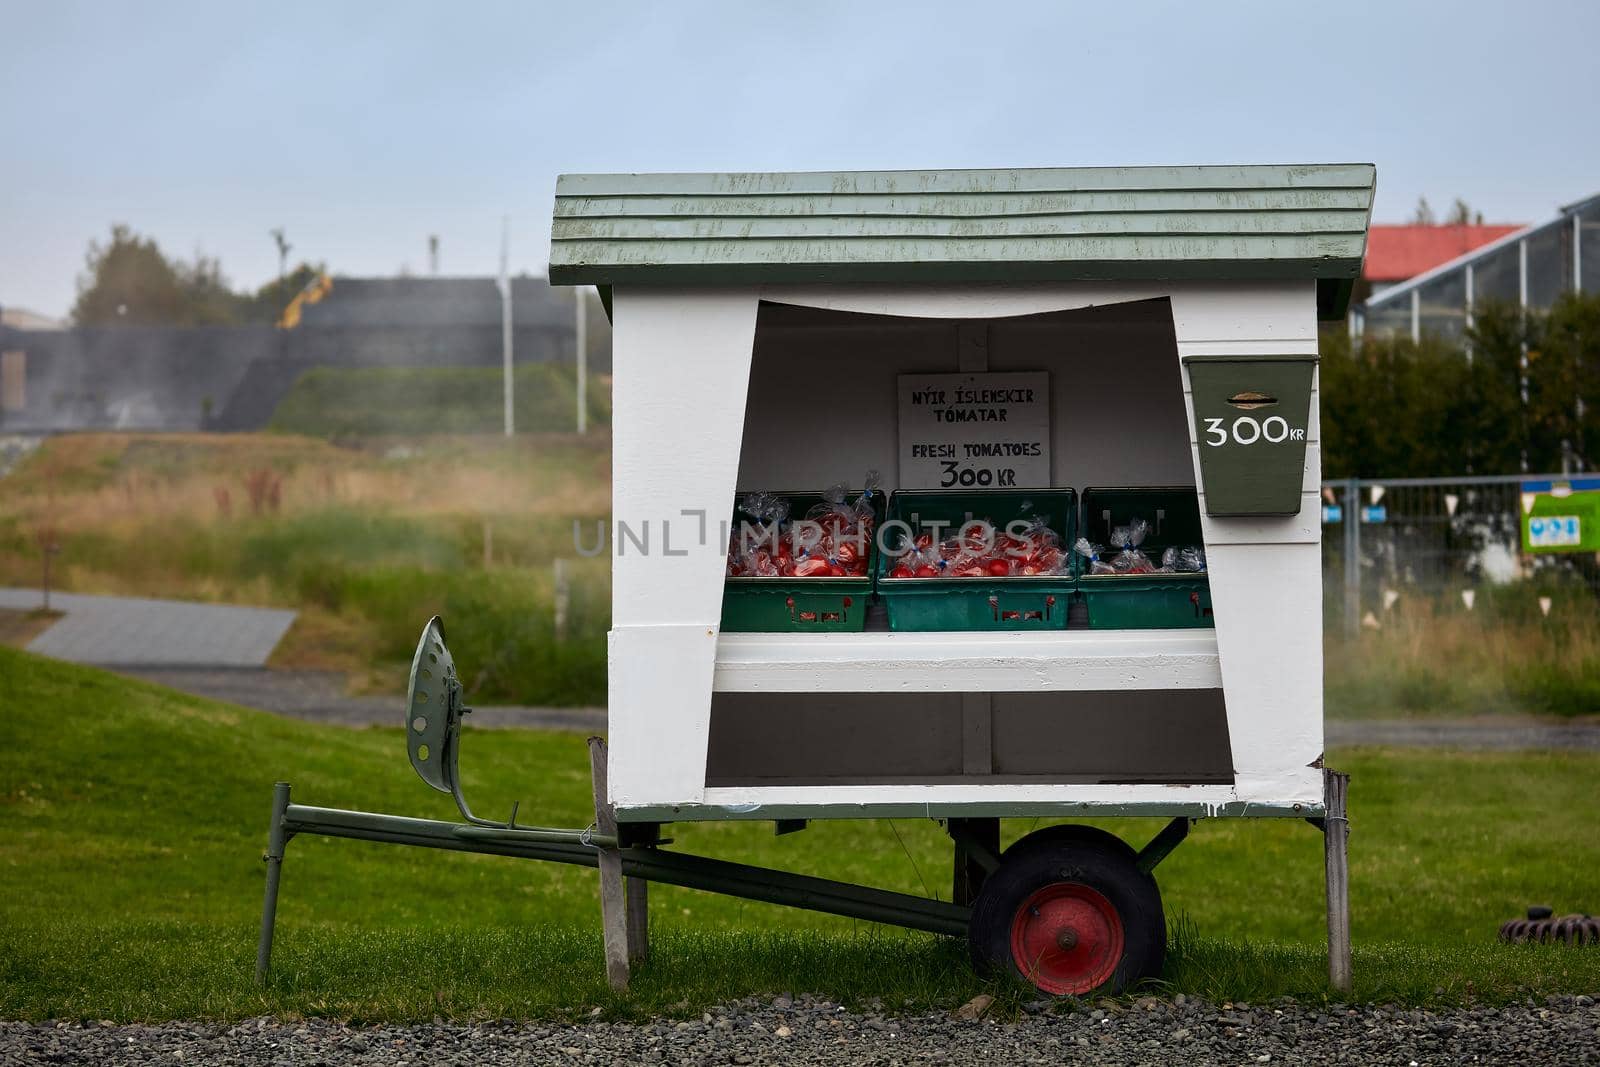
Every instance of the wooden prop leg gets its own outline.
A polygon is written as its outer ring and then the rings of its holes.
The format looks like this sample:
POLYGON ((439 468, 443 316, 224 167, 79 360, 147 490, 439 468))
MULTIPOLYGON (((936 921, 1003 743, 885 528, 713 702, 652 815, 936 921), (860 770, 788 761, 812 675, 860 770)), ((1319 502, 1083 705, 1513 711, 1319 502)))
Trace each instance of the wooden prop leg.
MULTIPOLYGON (((608 983, 614 991, 627 991, 630 976, 628 939, 628 920, 620 855, 617 849, 600 849, 598 866, 599 874, 604 948, 608 983)), ((607 798, 607 751, 605 741, 599 737, 589 737, 588 742, 590 754, 597 829, 601 833, 615 838, 617 827, 614 811, 607 798)))
POLYGON ((1324 769, 1325 801, 1324 828, 1327 920, 1329 951, 1329 984, 1339 992, 1348 994, 1352 987, 1352 973, 1347 846, 1349 830, 1346 805, 1349 774, 1324 769))

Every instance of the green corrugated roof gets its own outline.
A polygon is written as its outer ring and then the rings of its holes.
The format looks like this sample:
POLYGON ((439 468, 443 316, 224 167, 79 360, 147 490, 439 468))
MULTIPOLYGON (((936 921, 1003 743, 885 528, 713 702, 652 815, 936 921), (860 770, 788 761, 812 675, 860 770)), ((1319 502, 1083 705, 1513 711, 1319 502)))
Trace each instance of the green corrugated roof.
POLYGON ((1376 173, 1371 164, 1292 166, 1223 166, 804 173, 563 175, 558 179, 549 272, 554 284, 687 284, 1057 281, 1180 278, 1316 278, 1320 311, 1327 317, 1341 316, 1364 255, 1376 173))

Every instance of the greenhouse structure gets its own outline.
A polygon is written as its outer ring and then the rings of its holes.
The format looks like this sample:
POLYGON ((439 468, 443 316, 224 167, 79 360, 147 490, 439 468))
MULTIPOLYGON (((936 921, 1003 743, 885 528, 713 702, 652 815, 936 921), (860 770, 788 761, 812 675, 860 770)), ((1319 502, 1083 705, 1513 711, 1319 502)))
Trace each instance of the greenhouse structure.
POLYGON ((1562 208, 1556 218, 1520 230, 1376 294, 1350 312, 1351 336, 1410 337, 1419 342, 1424 334, 1450 339, 1462 337, 1472 322, 1475 309, 1492 303, 1538 309, 1549 308, 1564 291, 1600 292, 1600 193, 1562 208))

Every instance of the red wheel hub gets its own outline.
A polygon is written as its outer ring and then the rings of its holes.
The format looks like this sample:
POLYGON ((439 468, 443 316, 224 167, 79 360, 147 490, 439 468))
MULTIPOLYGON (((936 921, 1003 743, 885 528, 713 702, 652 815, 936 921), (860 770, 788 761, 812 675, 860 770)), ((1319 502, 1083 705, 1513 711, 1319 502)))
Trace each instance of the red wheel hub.
POLYGON ((1064 882, 1044 886, 1026 898, 1013 918, 1010 942, 1012 956, 1020 973, 1040 989, 1056 995, 1080 995, 1099 987, 1111 978, 1124 951, 1124 929, 1121 917, 1110 901, 1093 887, 1077 883, 1064 882))

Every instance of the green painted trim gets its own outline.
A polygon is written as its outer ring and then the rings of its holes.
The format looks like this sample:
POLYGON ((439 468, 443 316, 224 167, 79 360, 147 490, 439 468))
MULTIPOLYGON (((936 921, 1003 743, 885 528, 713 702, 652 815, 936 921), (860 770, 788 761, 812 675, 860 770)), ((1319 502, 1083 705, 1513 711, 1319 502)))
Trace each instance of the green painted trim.
POLYGON ((1319 279, 1317 287, 1318 318, 1323 321, 1340 320, 1346 316, 1352 298, 1356 277, 1333 279, 1319 279))
POLYGON ((1320 362, 1320 354, 1265 354, 1252 353, 1248 354, 1221 354, 1191 355, 1180 357, 1184 364, 1195 363, 1286 362, 1307 362, 1316 363, 1320 362))
POLYGON ((771 284, 994 283, 1171 279, 1316 279, 1319 316, 1342 316, 1364 259, 1376 172, 1370 163, 1302 166, 1235 166, 805 173, 564 175, 558 179, 549 269, 552 284, 730 286, 771 284))
MULTIPOLYGON (((552 284, 607 284, 649 287, 755 286, 775 284, 871 284, 926 283, 1001 284, 1084 281, 1313 280, 1320 267, 1305 260, 1270 261, 1182 261, 1126 262, 1086 261, 1018 261, 791 263, 749 264, 609 265, 551 262, 548 275, 552 284)), ((1337 269, 1359 271, 1359 261, 1343 261, 1337 269)))
POLYGON ((859 241, 873 239, 952 239, 1136 237, 1190 241, 1212 237, 1298 237, 1347 235, 1359 241, 1364 233, 1364 211, 1188 212, 1123 211, 1070 214, 1046 213, 1019 215, 963 216, 924 214, 888 216, 838 212, 791 217, 752 216, 643 216, 555 219, 552 242, 649 242, 690 241, 706 244, 722 241, 859 241))
POLYGON ((1064 190, 1025 193, 993 192, 954 193, 900 192, 888 194, 712 195, 655 192, 621 195, 569 195, 556 200, 554 222, 625 218, 772 218, 838 215, 896 219, 927 217, 974 219, 1012 217, 1158 213, 1235 214, 1271 212, 1350 211, 1366 214, 1371 196, 1365 188, 1300 188, 1263 189, 1110 191, 1064 190))
POLYGON ((557 177, 557 196, 604 196, 664 193, 715 195, 816 195, 821 194, 1026 192, 1074 190, 1114 191, 1252 189, 1347 187, 1369 189, 1375 184, 1375 165, 1368 163, 1293 165, 1216 165, 879 171, 613 174, 564 174, 557 177))

